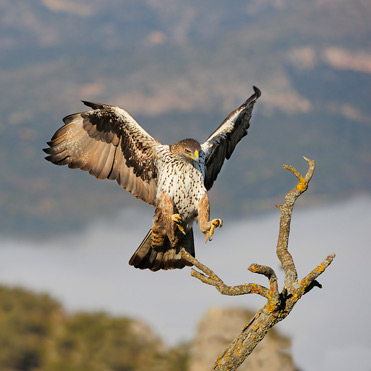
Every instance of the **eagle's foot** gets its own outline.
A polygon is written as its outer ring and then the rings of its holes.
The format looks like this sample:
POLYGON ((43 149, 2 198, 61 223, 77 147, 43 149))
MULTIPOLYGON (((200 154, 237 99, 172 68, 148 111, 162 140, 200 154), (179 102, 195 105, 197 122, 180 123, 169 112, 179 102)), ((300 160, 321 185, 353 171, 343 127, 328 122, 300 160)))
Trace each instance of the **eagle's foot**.
POLYGON ((183 234, 187 234, 186 233, 183 226, 182 225, 183 220, 180 214, 173 214, 172 216, 172 220, 174 223, 183 234))
POLYGON ((214 219, 210 222, 211 226, 208 235, 205 236, 207 240, 208 239, 210 242, 212 239, 212 237, 214 233, 215 228, 221 228, 223 223, 221 219, 214 219))

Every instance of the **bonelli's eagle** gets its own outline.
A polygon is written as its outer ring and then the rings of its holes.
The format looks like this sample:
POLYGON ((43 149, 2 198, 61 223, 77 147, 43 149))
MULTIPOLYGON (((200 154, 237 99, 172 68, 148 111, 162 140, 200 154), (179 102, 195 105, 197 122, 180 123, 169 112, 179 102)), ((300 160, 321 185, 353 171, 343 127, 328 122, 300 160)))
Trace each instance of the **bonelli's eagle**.
POLYGON ((139 199, 154 206, 156 210, 152 227, 130 260, 129 264, 141 269, 148 268, 153 271, 164 269, 182 268, 190 263, 182 259, 180 252, 182 247, 194 256, 193 221, 198 221, 201 231, 205 237, 205 241, 210 240, 216 227, 222 227, 221 219, 209 220, 209 201, 207 192, 212 186, 220 171, 225 159, 229 159, 238 142, 246 135, 255 102, 261 94, 259 89, 254 86, 254 94, 228 116, 202 145, 194 139, 184 139, 172 145, 163 145, 147 133, 126 110, 113 106, 83 101, 91 110, 69 115, 63 119, 64 124, 54 135, 44 151, 49 155, 45 159, 57 165, 66 165, 70 168, 79 168, 100 179, 116 180, 119 185, 139 199))

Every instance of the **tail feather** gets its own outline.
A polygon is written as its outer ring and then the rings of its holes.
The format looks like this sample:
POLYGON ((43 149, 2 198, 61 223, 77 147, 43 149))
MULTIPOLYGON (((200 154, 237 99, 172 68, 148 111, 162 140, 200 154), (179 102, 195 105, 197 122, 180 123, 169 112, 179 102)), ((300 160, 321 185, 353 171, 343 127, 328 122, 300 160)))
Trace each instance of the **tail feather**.
POLYGON ((150 269, 153 271, 157 271, 161 269, 163 269, 163 252, 157 252, 157 255, 155 260, 150 269))
POLYGON ((150 230, 144 239, 141 244, 131 258, 129 262, 129 264, 139 268, 139 264, 144 267, 141 269, 149 268, 145 265, 148 265, 149 257, 151 248, 151 244, 152 230, 150 230))
POLYGON ((183 248, 193 256, 195 256, 193 233, 192 228, 179 242, 178 246, 171 247, 169 242, 160 247, 152 248, 152 230, 150 230, 136 251, 130 259, 129 264, 140 269, 148 269, 155 271, 162 269, 166 270, 171 269, 180 269, 186 266, 193 265, 181 257, 180 250, 183 248))

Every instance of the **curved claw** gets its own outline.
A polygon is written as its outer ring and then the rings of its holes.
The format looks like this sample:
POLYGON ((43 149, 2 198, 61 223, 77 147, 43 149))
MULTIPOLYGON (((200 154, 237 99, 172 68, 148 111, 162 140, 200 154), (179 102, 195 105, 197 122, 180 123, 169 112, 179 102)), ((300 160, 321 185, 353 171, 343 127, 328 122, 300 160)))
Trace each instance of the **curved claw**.
POLYGON ((180 214, 173 214, 172 216, 172 220, 174 223, 183 234, 187 234, 186 233, 183 226, 180 224, 184 221, 183 220, 180 214))
POLYGON ((208 240, 211 241, 212 239, 211 237, 213 236, 215 228, 221 228, 223 223, 224 222, 220 219, 213 219, 211 222, 211 226, 208 237, 208 240))
POLYGON ((173 214, 172 217, 173 222, 176 223, 180 223, 182 222, 182 218, 180 214, 173 214))

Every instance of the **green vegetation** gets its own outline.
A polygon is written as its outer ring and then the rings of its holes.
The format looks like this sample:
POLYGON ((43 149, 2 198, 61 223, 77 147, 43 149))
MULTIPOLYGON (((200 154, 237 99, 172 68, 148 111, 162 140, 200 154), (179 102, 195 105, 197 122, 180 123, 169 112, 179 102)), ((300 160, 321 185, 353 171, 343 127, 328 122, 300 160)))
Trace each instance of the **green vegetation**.
POLYGON ((123 371, 138 370, 179 371, 186 370, 188 359, 188 346, 184 345, 171 349, 166 349, 158 338, 146 327, 141 323, 126 318, 112 317, 104 313, 79 313, 71 315, 66 314, 61 305, 47 295, 37 294, 18 288, 8 288, 0 285, 0 370, 41 370, 64 371, 93 370, 112 370, 123 371))

